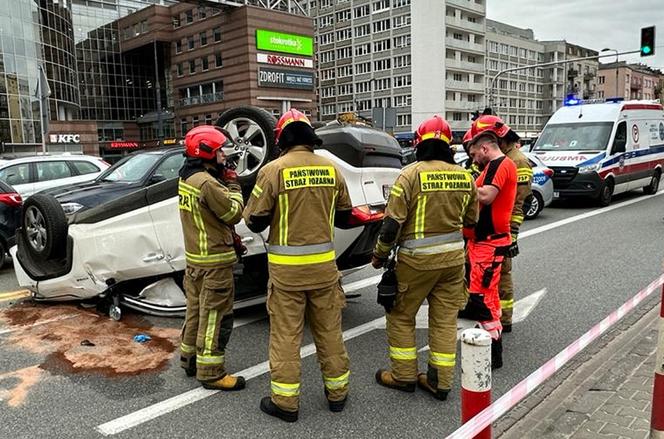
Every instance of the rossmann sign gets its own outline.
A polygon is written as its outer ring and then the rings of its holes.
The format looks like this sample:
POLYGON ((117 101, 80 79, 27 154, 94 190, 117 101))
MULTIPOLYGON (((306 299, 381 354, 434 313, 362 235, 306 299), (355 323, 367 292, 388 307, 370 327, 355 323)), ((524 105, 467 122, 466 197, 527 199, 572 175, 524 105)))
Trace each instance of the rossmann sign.
POLYGON ((313 60, 295 57, 285 56, 279 55, 258 53, 257 58, 258 63, 269 64, 274 65, 296 67, 313 69, 313 60))

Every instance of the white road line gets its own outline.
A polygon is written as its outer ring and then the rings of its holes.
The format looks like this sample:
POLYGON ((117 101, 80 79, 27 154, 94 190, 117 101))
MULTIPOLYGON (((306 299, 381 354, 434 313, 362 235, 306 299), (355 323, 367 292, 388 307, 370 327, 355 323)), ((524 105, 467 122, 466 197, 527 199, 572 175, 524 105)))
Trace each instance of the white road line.
POLYGON ((235 317, 233 323, 233 328, 236 328, 244 326, 258 321, 265 320, 267 317, 267 313, 264 313, 266 314, 255 316, 239 317, 235 317))
POLYGON ((12 327, 5 329, 0 329, 0 335, 2 335, 19 331, 31 328, 48 324, 60 321, 74 318, 79 316, 78 314, 76 315, 67 315, 56 317, 54 318, 36 322, 32 324, 12 327))
MULTIPOLYGON (((113 435, 134 427, 215 394, 219 392, 197 388, 139 410, 96 427, 97 431, 104 435, 113 435)), ((644 196, 600 209, 578 215, 526 231, 520 233, 520 239, 535 235, 578 221, 598 215, 656 197, 664 194, 664 189, 651 196, 644 196)), ((348 330, 344 332, 344 340, 349 340, 384 326, 384 318, 380 318, 348 330)), ((352 292, 376 284, 382 276, 378 275, 369 278, 353 282, 343 287, 346 292, 352 292)), ((264 362, 237 373, 250 379, 268 372, 269 368, 269 362, 264 362)), ((315 346, 311 344, 301 348, 301 354, 303 358, 312 355, 315 351, 315 346)))
MULTIPOLYGON (((199 387, 132 413, 96 427, 97 431, 105 436, 114 435, 144 423, 220 392, 216 390, 209 390, 199 387)), ((383 325, 386 318, 382 317, 343 332, 343 337, 345 341, 355 338, 372 331, 383 325)), ((269 362, 267 361, 237 372, 247 380, 263 375, 269 371, 269 362)), ((312 355, 316 352, 315 345, 312 343, 301 348, 300 354, 302 359, 312 355)))

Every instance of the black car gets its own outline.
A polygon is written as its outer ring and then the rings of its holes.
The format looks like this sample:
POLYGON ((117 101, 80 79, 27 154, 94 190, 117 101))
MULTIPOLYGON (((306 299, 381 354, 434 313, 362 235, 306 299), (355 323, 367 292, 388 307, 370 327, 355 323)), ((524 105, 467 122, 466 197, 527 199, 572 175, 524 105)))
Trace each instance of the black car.
POLYGON ((55 197, 67 215, 83 210, 91 208, 126 195, 142 188, 177 177, 179 171, 184 161, 183 151, 182 147, 138 152, 128 156, 115 164, 98 176, 95 180, 46 190, 38 193, 55 197))
POLYGON ((9 248, 15 245, 15 233, 20 221, 22 202, 21 196, 9 185, 0 180, 0 268, 4 265, 5 257, 9 248))

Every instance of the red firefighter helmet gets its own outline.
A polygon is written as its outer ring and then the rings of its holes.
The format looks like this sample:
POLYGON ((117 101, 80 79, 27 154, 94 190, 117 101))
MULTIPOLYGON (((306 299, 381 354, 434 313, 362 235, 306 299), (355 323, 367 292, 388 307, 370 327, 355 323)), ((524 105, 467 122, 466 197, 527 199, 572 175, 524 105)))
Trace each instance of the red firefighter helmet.
POLYGON ((448 146, 452 137, 452 132, 449 124, 440 116, 436 115, 422 122, 415 133, 415 136, 413 142, 413 146, 416 147, 423 141, 431 139, 436 139, 446 143, 448 146))
POLYGON ((476 119, 473 123, 470 130, 471 142, 475 141, 479 135, 490 132, 500 139, 504 138, 510 130, 510 126, 506 125, 500 117, 493 115, 483 115, 476 119))
POLYGON ((462 142, 462 143, 465 147, 472 139, 472 133, 470 128, 469 130, 467 130, 463 137, 462 142))
POLYGON ((274 131, 275 135, 275 141, 278 145, 279 139, 284 128, 290 124, 295 122, 299 122, 304 123, 313 128, 311 123, 305 114, 294 108, 291 108, 283 114, 277 123, 276 127, 274 131))
POLYGON ((214 160, 217 150, 223 147, 232 145, 232 143, 218 127, 210 125, 202 125, 191 129, 186 133, 184 141, 185 145, 185 154, 187 157, 198 158, 205 160, 214 160))

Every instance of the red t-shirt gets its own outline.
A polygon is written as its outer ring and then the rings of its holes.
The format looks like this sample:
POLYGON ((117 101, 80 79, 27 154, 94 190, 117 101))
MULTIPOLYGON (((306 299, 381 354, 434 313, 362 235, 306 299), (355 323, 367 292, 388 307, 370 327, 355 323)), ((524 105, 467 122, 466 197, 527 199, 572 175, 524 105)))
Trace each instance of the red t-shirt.
POLYGON ((479 219, 475 231, 476 240, 480 241, 484 240, 493 235, 501 235, 510 233, 510 222, 516 196, 517 182, 517 168, 513 161, 505 156, 499 158, 491 161, 485 168, 478 178, 476 182, 478 188, 487 185, 492 185, 500 191, 491 205, 484 205, 480 204, 480 210, 479 219))

